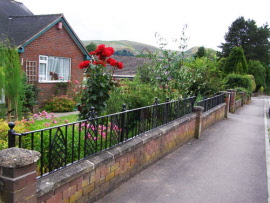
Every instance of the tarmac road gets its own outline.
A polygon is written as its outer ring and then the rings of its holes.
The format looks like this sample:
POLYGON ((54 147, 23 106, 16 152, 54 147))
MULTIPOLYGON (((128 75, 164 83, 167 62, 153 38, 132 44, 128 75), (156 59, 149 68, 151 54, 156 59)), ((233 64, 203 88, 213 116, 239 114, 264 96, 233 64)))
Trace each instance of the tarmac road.
POLYGON ((229 118, 221 121, 204 131, 200 140, 193 140, 176 151, 160 160, 133 177, 106 196, 97 202, 137 203, 141 202, 154 203, 162 202, 169 203, 264 203, 268 202, 268 195, 267 178, 265 132, 265 122, 264 118, 266 109, 264 105, 268 103, 269 96, 266 101, 263 97, 252 98, 251 103, 237 110, 236 114, 229 114, 229 118))

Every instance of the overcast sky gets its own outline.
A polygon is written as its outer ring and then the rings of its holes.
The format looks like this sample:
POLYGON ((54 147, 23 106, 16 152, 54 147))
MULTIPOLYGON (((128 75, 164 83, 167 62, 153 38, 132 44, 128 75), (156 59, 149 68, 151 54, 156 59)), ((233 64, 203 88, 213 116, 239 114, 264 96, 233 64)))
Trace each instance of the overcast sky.
MULTIPOLYGON (((258 0, 254 1, 242 0, 227 0, 223 1, 213 0, 187 0, 183 1, 179 0, 137 0, 133 1, 129 0, 71 0, 16 0, 22 3, 35 14, 50 14, 63 13, 65 17, 75 32, 81 40, 127 40, 139 42, 157 46, 155 36, 155 32, 159 33, 170 42, 176 38, 180 38, 182 29, 185 24, 187 24, 186 35, 189 39, 187 42, 188 48, 195 46, 202 46, 218 50, 217 46, 224 42, 224 34, 228 31, 228 27, 239 17, 243 15, 246 20, 251 19, 255 20, 258 26, 262 26, 263 24, 270 23, 270 0, 258 0)), ((177 50, 177 43, 170 43, 168 48, 177 50)))

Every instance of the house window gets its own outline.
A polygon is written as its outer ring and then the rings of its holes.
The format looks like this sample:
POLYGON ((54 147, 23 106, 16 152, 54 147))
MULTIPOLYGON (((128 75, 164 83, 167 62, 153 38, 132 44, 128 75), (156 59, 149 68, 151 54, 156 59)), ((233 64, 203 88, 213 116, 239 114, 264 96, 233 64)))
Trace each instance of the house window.
POLYGON ((39 82, 46 82, 50 81, 54 82, 61 81, 66 81, 70 80, 71 60, 70 58, 57 57, 40 55, 39 58, 39 82))

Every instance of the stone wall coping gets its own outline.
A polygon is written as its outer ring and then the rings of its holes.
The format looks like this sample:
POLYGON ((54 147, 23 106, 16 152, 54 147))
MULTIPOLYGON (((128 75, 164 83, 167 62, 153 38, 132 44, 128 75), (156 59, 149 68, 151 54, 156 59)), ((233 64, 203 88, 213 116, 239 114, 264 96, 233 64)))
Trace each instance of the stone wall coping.
POLYGON ((236 92, 238 90, 233 89, 229 89, 226 91, 232 92, 236 92))
POLYGON ((33 163, 37 162, 41 155, 39 152, 30 150, 22 149, 23 148, 11 147, 13 148, 4 149, 0 151, 0 165, 1 167, 12 168, 17 168, 29 165, 33 163))
POLYGON ((203 112, 204 108, 205 107, 199 106, 194 106, 193 108, 193 112, 203 112))
POLYGON ((204 118, 207 117, 211 114, 216 112, 216 111, 224 106, 226 106, 226 103, 223 103, 219 105, 203 113, 202 117, 204 118))

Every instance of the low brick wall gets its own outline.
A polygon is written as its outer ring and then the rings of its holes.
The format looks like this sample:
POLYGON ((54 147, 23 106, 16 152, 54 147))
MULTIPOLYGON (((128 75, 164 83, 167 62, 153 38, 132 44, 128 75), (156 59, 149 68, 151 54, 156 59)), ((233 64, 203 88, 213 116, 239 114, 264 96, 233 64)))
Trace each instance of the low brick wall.
MULTIPOLYGON (((16 165, 11 170, 2 164, 0 167, 0 183, 3 182, 5 185, 0 187, 0 199, 7 199, 11 200, 15 198, 20 202, 42 202, 46 203, 63 202, 91 202, 97 200, 117 187, 132 176, 168 154, 174 151, 192 139, 200 137, 200 132, 219 120, 223 119, 225 114, 225 104, 222 104, 217 107, 207 112, 202 114, 203 107, 194 107, 194 112, 182 118, 180 118, 168 124, 143 134, 122 144, 108 150, 99 153, 48 175, 38 180, 33 179, 22 186, 31 195, 25 199, 24 195, 20 200, 21 195, 20 191, 12 191, 12 194, 19 194, 15 197, 10 197, 10 192, 4 189, 9 185, 4 181, 10 179, 3 171, 22 171, 16 165), (36 189, 29 186, 36 185, 36 189)), ((14 150, 10 147, 5 153, 9 154, 9 150, 14 150)), ((33 171, 31 174, 35 174, 35 167, 32 167, 33 171)), ((20 177, 25 177, 25 174, 19 174, 20 177)), ((9 158, 5 162, 9 163, 9 158)), ((34 158, 34 163, 38 160, 34 158)), ((24 149, 17 148, 19 151, 24 149)))
POLYGON ((87 202, 87 200, 95 200, 101 197, 118 186, 124 181, 143 169, 179 147, 190 140, 194 137, 196 114, 192 114, 187 116, 157 129, 144 134, 111 149, 101 152, 82 161, 77 164, 73 165, 39 180, 37 194, 38 198, 38 202, 55 202, 80 200, 82 202, 87 202))
POLYGON ((221 120, 225 117, 225 114, 226 104, 224 103, 204 113, 203 112, 202 121, 202 131, 206 129, 215 123, 221 120))
POLYGON ((242 99, 240 99, 236 101, 235 106, 235 110, 241 108, 242 106, 242 99))
MULTIPOLYGON (((195 133, 196 115, 197 114, 193 113, 182 118, 176 120, 168 124, 137 137, 111 149, 99 153, 66 168, 62 170, 49 175, 39 180, 37 184, 37 192, 38 202, 63 202, 68 201, 72 202, 77 200, 80 202, 94 201, 108 193, 117 187, 122 183, 146 167, 170 153, 189 141, 194 138, 195 133)), ((204 114, 203 117, 203 129, 224 118, 225 104, 223 104, 204 114)))

